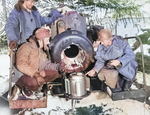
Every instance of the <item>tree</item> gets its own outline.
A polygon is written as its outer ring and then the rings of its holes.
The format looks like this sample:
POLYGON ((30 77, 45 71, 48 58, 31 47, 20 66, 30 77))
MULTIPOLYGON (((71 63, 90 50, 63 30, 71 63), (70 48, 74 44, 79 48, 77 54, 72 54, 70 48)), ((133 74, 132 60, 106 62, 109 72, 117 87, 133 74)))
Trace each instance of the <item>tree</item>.
POLYGON ((149 40, 150 36, 150 29, 141 29, 144 33, 138 36, 140 37, 143 44, 147 44, 150 45, 150 38, 149 40))
POLYGON ((1 7, 2 5, 2 10, 0 12, 0 36, 6 35, 5 34, 4 28, 7 20, 7 18, 10 12, 13 8, 14 4, 18 1, 16 0, 2 0, 1 3, 2 1, 1 7))
MULTIPOLYGON (((137 52, 136 55, 136 60, 138 64, 138 71, 139 71, 143 72, 142 61, 141 57, 141 53, 139 52, 137 52)), ((145 68, 145 72, 149 74, 150 72, 149 70, 150 66, 150 60, 149 56, 145 55, 144 56, 144 62, 145 68)))
POLYGON ((150 2, 150 1, 146 1, 141 4, 141 1, 140 4, 136 3, 138 1, 130 0, 78 0, 77 5, 70 6, 73 8, 77 11, 81 12, 85 14, 87 15, 85 16, 89 16, 89 21, 90 23, 92 19, 92 22, 96 23, 101 24, 102 19, 106 18, 110 19, 110 25, 112 29, 115 29, 115 34, 117 34, 117 28, 118 22, 120 19, 123 23, 125 28, 127 24, 127 21, 132 21, 133 25, 134 24, 134 20, 132 19, 136 19, 138 21, 145 19, 143 17, 144 12, 142 12, 140 8, 146 3, 150 2), (111 21, 112 18, 115 18, 116 21, 114 25, 111 21), (92 15, 89 15, 90 14, 92 15), (104 16, 101 16, 102 15, 104 16))

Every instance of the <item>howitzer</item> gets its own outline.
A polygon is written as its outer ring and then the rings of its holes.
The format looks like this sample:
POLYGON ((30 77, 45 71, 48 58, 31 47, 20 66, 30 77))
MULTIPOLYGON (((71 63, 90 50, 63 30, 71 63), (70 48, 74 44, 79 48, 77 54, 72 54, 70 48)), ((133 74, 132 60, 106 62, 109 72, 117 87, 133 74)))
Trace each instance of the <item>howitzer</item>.
MULTIPOLYGON (((62 81, 62 86, 61 90, 65 90, 61 92, 61 93, 65 95, 66 98, 68 98, 72 99, 72 109, 74 106, 74 101, 81 99, 89 95, 90 93, 90 82, 89 77, 88 77, 84 74, 86 70, 90 65, 93 61, 94 53, 92 42, 88 39, 86 35, 87 35, 86 30, 87 32, 85 18, 78 14, 79 13, 73 13, 68 16, 64 16, 59 19, 53 24, 52 25, 52 31, 55 36, 54 38, 52 34, 52 40, 49 46, 50 47, 51 55, 52 62, 62 64, 60 65, 65 65, 65 74, 63 74, 62 81)), ((55 91, 56 93, 57 88, 53 88, 55 89, 50 89, 53 95, 55 91)), ((55 86, 57 87, 59 87, 60 86, 55 86)))
MULTIPOLYGON (((44 94, 43 98, 40 100, 15 100, 15 95, 14 97, 13 93, 16 94, 17 90, 15 90, 15 86, 12 91, 11 96, 9 103, 10 103, 10 108, 35 108, 46 107, 47 105, 47 85, 48 85, 51 92, 51 95, 56 95, 65 97, 67 99, 72 99, 72 108, 74 109, 76 101, 81 99, 89 95, 92 90, 100 90, 104 88, 104 83, 99 80, 97 76, 89 78, 90 77, 86 76, 86 72, 93 68, 94 63, 93 63, 95 53, 93 47, 92 42, 96 40, 97 36, 97 32, 104 28, 101 26, 91 26, 87 29, 85 18, 75 12, 74 12, 69 15, 65 15, 54 22, 51 26, 52 36, 50 42, 51 42, 49 46, 51 58, 52 62, 61 64, 61 65, 65 66, 65 72, 60 74, 61 77, 52 82, 47 83, 43 88, 44 94)), ((112 93, 111 98, 114 100, 129 98, 133 98, 135 95, 137 91, 133 92, 123 91, 125 92, 112 93), (123 95, 127 95, 126 97, 123 95)), ((139 91, 142 92, 139 96, 142 96, 139 98, 143 99, 144 95, 143 90, 139 91)), ((10 82, 11 80, 12 74, 11 76, 10 74, 10 82)), ((11 86, 10 84, 10 88, 11 90, 11 86)))

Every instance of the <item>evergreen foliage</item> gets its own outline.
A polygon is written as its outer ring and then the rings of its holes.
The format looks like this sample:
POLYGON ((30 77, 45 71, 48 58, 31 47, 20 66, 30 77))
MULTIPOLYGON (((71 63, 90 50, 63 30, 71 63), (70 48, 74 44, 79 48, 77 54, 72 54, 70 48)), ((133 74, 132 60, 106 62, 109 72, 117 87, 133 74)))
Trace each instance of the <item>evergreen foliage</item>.
POLYGON ((102 106, 98 106, 98 107, 95 105, 91 105, 88 107, 82 107, 76 108, 77 113, 75 114, 78 115, 97 115, 101 113, 103 113, 103 107, 102 106))
POLYGON ((86 14, 86 18, 87 16, 89 20, 89 22, 87 23, 92 24, 96 23, 101 25, 101 22, 103 18, 107 18, 111 20, 113 17, 116 20, 115 25, 112 22, 111 24, 111 28, 115 29, 115 33, 117 36, 117 29, 118 21, 120 20, 124 25, 125 28, 128 23, 128 22, 132 22, 133 26, 135 24, 134 19, 135 19, 139 22, 143 20, 144 20, 144 12, 143 12, 139 9, 144 5, 142 4, 136 4, 135 1, 129 0, 78 0, 78 2, 77 2, 70 7, 73 8, 77 11, 86 14), (102 15, 104 15, 104 17, 100 17, 100 13, 102 15))
POLYGON ((6 35, 2 35, 0 38, 0 48, 4 48, 2 47, 7 46, 7 40, 6 35))
POLYGON ((144 33, 138 36, 140 37, 143 44, 146 44, 150 45, 150 29, 141 29, 144 33))
MULTIPOLYGON (((144 61, 145 69, 145 73, 146 73, 150 74, 149 67, 150 69, 150 56, 144 55, 144 61)), ((136 59, 135 60, 137 61, 138 65, 138 71, 139 71, 143 72, 142 61, 141 54, 142 53, 138 52, 136 54, 136 59)))

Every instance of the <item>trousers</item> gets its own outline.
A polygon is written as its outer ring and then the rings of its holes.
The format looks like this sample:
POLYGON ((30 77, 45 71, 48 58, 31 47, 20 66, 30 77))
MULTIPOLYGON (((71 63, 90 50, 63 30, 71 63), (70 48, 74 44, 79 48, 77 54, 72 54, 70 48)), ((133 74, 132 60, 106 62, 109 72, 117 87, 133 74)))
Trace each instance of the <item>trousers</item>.
POLYGON ((103 68, 99 71, 98 76, 98 77, 101 81, 105 81, 106 85, 107 85, 112 88, 115 88, 118 80, 118 74, 119 74, 117 70, 112 69, 112 70, 104 68, 103 68))
MULTIPOLYGON (((19 88, 23 88, 23 87, 28 91, 37 91, 37 89, 41 86, 39 86, 37 81, 36 78, 31 78, 31 77, 26 75, 22 75, 18 80, 16 83, 17 86, 18 84, 19 88)), ((44 70, 46 75, 44 76, 46 77, 42 77, 45 79, 45 82, 51 82, 55 80, 55 79, 59 77, 59 75, 58 71, 50 70, 44 70)))

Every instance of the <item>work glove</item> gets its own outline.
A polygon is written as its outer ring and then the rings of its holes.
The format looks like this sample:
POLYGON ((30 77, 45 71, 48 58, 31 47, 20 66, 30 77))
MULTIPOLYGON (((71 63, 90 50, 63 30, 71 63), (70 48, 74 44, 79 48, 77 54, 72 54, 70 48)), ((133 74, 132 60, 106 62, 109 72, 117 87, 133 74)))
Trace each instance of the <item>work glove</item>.
POLYGON ((54 21, 60 17, 62 17, 62 16, 58 10, 54 9, 52 10, 51 11, 50 16, 51 16, 53 21, 54 21))
POLYGON ((111 60, 110 60, 106 63, 105 67, 106 69, 115 70, 116 70, 116 67, 113 65, 111 65, 111 60))
POLYGON ((111 64, 112 62, 111 61, 113 60, 109 60, 106 64, 105 68, 106 66, 106 69, 116 70, 117 68, 117 70, 121 68, 122 66, 122 64, 120 62, 119 64, 115 66, 111 64))
POLYGON ((122 63, 118 64, 117 66, 115 66, 117 70, 121 68, 122 67, 122 63))

